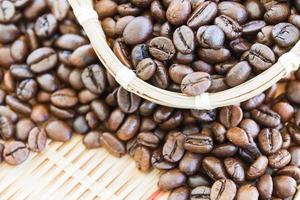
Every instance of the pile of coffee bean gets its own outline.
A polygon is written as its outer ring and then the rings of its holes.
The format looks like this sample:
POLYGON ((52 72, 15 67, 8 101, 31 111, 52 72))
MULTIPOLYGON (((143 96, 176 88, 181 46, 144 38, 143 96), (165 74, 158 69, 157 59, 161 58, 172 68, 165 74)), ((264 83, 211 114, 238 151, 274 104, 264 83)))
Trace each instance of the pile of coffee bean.
MULTIPOLYGON (((142 99, 120 87, 98 60, 85 34, 78 24, 66 0, 1 0, 0 5, 0 148, 0 160, 12 165, 20 164, 28 158, 30 151, 39 152, 45 148, 47 138, 62 142, 69 141, 74 133, 83 135, 83 143, 89 149, 102 147, 115 156, 119 157, 128 154, 133 157, 138 167, 143 173, 155 168, 165 171, 157 184, 163 190, 172 190, 169 200, 200 199, 285 199, 292 199, 300 179, 300 70, 289 78, 283 80, 279 85, 286 86, 286 92, 280 95, 276 94, 278 84, 267 91, 241 104, 212 110, 184 110, 160 106, 142 99)), ((139 44, 132 51, 133 59, 128 61, 156 72, 152 78, 156 83, 169 85, 169 77, 165 63, 152 58, 149 53, 165 58, 170 58, 168 51, 163 52, 156 48, 148 52, 148 44, 139 44)), ((118 13, 128 11, 137 15, 142 14, 141 7, 147 12, 147 5, 142 2, 132 1, 137 7, 127 2, 115 2, 111 0, 100 0, 95 5, 101 18, 118 13)), ((300 18, 296 10, 290 8, 286 2, 273 3, 271 11, 281 16, 283 7, 292 13, 289 20, 296 25, 300 18)), ((252 0, 244 2, 248 16, 262 15, 258 8, 264 8, 258 1, 252 0)), ((125 59, 123 39, 110 37, 109 41, 114 47, 115 53, 125 59)), ((188 65, 179 64, 173 67, 176 74, 192 72, 188 65)), ((156 37, 151 43, 159 46, 162 39, 173 47, 173 42, 166 37, 156 37)), ((203 68, 197 72, 208 80, 210 76, 203 68)), ((103 18, 102 23, 114 24, 114 18, 103 18)), ((180 56, 185 59, 195 55, 177 53, 177 62, 180 56)), ((224 79, 220 78, 216 88, 220 88, 224 79)), ((161 4, 157 1, 153 1, 151 8, 161 4)), ((136 70, 139 74, 150 75, 142 70, 136 70)), ((229 65, 224 60, 218 68, 229 65)), ((199 60, 203 64, 211 69, 212 65, 199 60)), ((135 19, 140 17, 126 16, 120 23, 127 18, 135 19)), ((215 49, 221 44, 213 42, 215 49)), ((187 4, 185 0, 181 0, 183 7, 187 4)), ((192 20, 192 27, 199 22, 192 20)), ((238 2, 226 2, 237 6, 238 2)), ((261 48, 261 44, 256 44, 255 48, 261 48)), ((290 35, 289 29, 283 33, 290 35)), ((244 68, 243 63, 236 66, 244 68)), ((210 48, 207 52, 216 52, 210 48)), ((199 85, 208 85, 204 81, 199 85)), ((206 12, 207 17, 213 12, 206 12)), ((276 44, 276 49, 283 49, 276 44)), ((277 15, 273 20, 279 20, 277 15)), ((190 29, 185 26, 182 30, 190 29)), ((192 77, 199 76, 192 73, 192 77)), ((111 33, 115 34, 116 28, 111 33)), ((146 30, 143 34, 149 34, 146 30)))
POLYGON ((134 70, 139 78, 157 87, 186 94, 194 97, 204 92, 217 92, 239 85, 271 67, 281 55, 290 50, 300 38, 300 19, 298 15, 299 7, 299 1, 289 2, 287 0, 273 1, 264 4, 257 0, 230 0, 226 1, 218 0, 103 0, 95 2, 95 7, 100 17, 104 31, 111 40, 113 51, 124 65, 134 70))

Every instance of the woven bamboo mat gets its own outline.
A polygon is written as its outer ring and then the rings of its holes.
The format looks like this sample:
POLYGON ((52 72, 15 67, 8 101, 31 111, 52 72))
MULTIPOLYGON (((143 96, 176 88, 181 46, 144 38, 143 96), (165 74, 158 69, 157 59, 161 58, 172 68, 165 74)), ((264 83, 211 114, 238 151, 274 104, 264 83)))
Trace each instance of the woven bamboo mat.
POLYGON ((0 165, 0 200, 17 200, 21 199, 38 200, 54 200, 68 199, 72 200, 81 199, 88 200, 92 199, 115 200, 125 199, 130 200, 146 199, 144 200, 167 199, 167 194, 162 193, 157 190, 157 182, 160 171, 154 170, 146 174, 137 170, 134 162, 128 155, 121 158, 116 158, 110 155, 103 149, 87 150, 82 143, 82 136, 75 135, 69 143, 63 143, 53 142, 49 141, 48 147, 42 153, 38 154, 32 153, 26 162, 18 166, 10 166, 4 163, 0 165))

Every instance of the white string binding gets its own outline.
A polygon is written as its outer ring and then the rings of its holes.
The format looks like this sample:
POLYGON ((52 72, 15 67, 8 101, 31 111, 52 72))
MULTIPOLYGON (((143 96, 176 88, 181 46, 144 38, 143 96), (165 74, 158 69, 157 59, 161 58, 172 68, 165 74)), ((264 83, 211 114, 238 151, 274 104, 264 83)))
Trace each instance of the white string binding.
POLYGON ((130 69, 126 67, 121 67, 117 72, 115 78, 115 79, 123 88, 127 89, 129 84, 131 83, 136 76, 136 74, 130 69))
POLYGON ((211 105, 209 97, 209 93, 203 93, 197 96, 195 96, 195 105, 196 109, 200 109, 198 110, 202 109, 209 110, 213 109, 213 107, 211 105))
POLYGON ((281 56, 280 57, 278 61, 280 64, 281 65, 285 68, 286 72, 286 75, 288 75, 292 72, 297 70, 299 68, 300 62, 300 58, 295 54, 291 52, 287 52, 289 53, 286 53, 281 56))
POLYGON ((87 21, 91 20, 92 19, 98 19, 98 15, 97 13, 91 6, 87 5, 81 5, 83 6, 79 6, 73 9, 73 11, 79 23, 82 25, 87 21))

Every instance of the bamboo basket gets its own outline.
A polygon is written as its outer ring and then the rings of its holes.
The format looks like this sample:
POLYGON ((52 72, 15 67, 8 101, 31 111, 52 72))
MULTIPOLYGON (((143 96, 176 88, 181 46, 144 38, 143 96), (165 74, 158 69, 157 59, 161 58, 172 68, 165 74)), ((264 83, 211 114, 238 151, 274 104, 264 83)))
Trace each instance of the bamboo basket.
POLYGON ((203 93, 195 97, 187 96, 181 93, 177 93, 161 89, 153 86, 136 77, 135 73, 120 62, 107 43, 107 42, 96 12, 93 8, 93 0, 68 0, 78 21, 82 26, 86 33, 97 55, 105 67, 122 87, 131 92, 143 98, 164 106, 186 109, 194 109, 207 110, 225 106, 237 104, 247 100, 263 92, 284 77, 290 74, 290 72, 297 70, 300 64, 300 41, 287 53, 281 56, 276 64, 254 78, 236 87, 217 93, 203 93))

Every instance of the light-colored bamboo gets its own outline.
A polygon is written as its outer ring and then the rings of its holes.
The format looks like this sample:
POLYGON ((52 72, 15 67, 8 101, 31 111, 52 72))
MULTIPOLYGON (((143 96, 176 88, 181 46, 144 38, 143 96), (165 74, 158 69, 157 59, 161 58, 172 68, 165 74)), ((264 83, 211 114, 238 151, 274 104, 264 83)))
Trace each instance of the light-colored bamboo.
MULTIPOLYGON (((254 78, 236 87, 217 93, 204 93, 196 97, 187 96, 181 93, 177 93, 161 89, 153 86, 135 76, 128 84, 124 85, 123 81, 116 79, 127 90, 134 93, 143 98, 164 106, 187 109, 211 109, 224 106, 237 104, 247 100, 261 93, 287 75, 292 71, 297 69, 300 64, 300 41, 289 52, 281 57, 278 62, 268 69, 254 78)), ((92 0, 69 0, 70 3, 79 22, 83 27, 96 53, 103 64, 115 78, 120 71, 129 71, 121 75, 125 81, 129 81, 130 70, 120 62, 107 43, 100 23, 94 9, 92 0)))

